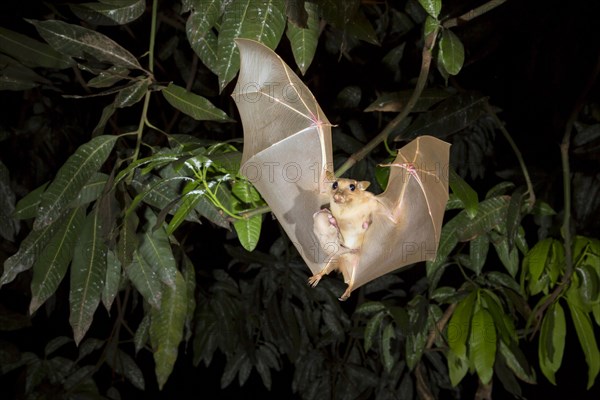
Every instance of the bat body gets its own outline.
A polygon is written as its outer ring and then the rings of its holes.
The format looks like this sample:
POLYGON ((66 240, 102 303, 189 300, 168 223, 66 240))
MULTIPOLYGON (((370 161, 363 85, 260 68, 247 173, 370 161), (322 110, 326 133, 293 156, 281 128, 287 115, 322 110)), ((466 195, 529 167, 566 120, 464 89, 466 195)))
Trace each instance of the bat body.
POLYGON ((351 293, 361 254, 361 250, 366 233, 372 222, 372 215, 378 209, 378 204, 374 195, 366 190, 370 182, 345 179, 333 180, 330 191, 330 210, 324 209, 314 215, 314 231, 321 247, 328 255, 324 268, 318 273, 309 278, 309 284, 315 286, 324 275, 336 269, 342 272, 348 287, 339 300, 346 300, 351 293))
POLYGON ((241 60, 240 75, 232 95, 238 107, 244 128, 244 145, 241 173, 251 181, 266 201, 313 274, 309 281, 314 287, 325 274, 337 269, 341 271, 348 286, 341 299, 347 298, 353 290, 382 275, 415 262, 435 259, 445 207, 448 197, 448 176, 449 144, 430 136, 421 136, 400 149, 394 162, 389 164, 390 176, 385 192, 376 196, 366 190, 368 182, 333 178, 331 126, 309 89, 274 52, 260 43, 246 39, 237 39, 241 60), (321 209, 328 204, 330 209, 321 209))

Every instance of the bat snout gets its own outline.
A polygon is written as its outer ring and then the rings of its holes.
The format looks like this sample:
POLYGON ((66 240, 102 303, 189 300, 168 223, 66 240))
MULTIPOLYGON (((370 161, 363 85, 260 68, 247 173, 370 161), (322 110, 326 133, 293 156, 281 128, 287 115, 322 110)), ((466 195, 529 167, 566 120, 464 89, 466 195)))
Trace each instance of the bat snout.
POLYGON ((336 193, 333 195, 333 199, 335 203, 341 204, 346 202, 346 196, 345 196, 341 193, 336 193))

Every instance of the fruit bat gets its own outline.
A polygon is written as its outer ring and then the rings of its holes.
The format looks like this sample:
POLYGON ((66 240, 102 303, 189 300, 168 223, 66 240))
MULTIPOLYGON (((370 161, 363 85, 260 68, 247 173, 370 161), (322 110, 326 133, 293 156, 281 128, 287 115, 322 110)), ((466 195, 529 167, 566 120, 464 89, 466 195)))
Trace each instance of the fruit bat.
POLYGON ((259 42, 246 39, 236 39, 241 59, 240 73, 232 95, 240 113, 244 134, 244 145, 240 172, 256 187, 312 272, 309 284, 316 285, 323 276, 334 270, 340 270, 348 287, 340 299, 345 300, 353 290, 384 274, 416 262, 435 259, 448 192, 449 144, 430 136, 421 136, 399 150, 394 162, 387 165, 390 171, 387 189, 379 196, 367 191, 368 182, 334 178, 333 172, 331 125, 311 92, 277 54, 259 42))

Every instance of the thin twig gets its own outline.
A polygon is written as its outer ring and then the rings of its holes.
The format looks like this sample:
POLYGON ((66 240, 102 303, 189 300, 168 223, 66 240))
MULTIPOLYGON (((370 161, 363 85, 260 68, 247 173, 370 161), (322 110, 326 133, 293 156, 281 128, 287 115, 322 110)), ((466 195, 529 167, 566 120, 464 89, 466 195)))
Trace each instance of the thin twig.
POLYGON ((485 102, 485 107, 488 113, 494 120, 496 124, 508 142, 516 156, 520 165, 527 186, 528 200, 529 205, 527 210, 530 211, 533 209, 536 199, 531 179, 526 165, 523 158, 522 154, 513 139, 488 102, 485 102))
POLYGON ((561 232, 564 240, 565 262, 565 272, 560 281, 546 300, 537 310, 535 315, 532 317, 536 319, 536 325, 531 334, 531 338, 537 332, 541 324, 542 317, 546 309, 556 301, 568 287, 573 273, 572 243, 573 233, 572 228, 571 205, 571 178, 569 156, 569 151, 572 131, 575 122, 586 100, 590 90, 594 85, 600 73, 600 57, 598 57, 595 66, 570 115, 565 127, 565 132, 560 147, 561 153, 564 199, 563 223, 561 228, 561 232))
POLYGON ((490 0, 490 1, 476 8, 471 10, 464 14, 458 17, 449 19, 442 24, 444 28, 448 28, 455 27, 459 25, 463 24, 488 12, 502 4, 507 0, 490 0))
POLYGON ((432 52, 439 29, 439 25, 425 37, 425 41, 422 52, 422 62, 420 71, 415 88, 404 109, 393 120, 388 123, 384 129, 360 150, 349 157, 347 161, 336 171, 336 176, 340 176, 368 154, 377 146, 386 139, 393 130, 397 128, 400 124, 412 110, 424 90, 429 72, 432 59, 432 52))
POLYGON ((438 334, 442 332, 448 322, 454 311, 458 303, 452 303, 445 311, 441 318, 436 324, 435 329, 431 330, 428 336, 427 342, 425 348, 427 349, 431 349, 433 345, 438 334))

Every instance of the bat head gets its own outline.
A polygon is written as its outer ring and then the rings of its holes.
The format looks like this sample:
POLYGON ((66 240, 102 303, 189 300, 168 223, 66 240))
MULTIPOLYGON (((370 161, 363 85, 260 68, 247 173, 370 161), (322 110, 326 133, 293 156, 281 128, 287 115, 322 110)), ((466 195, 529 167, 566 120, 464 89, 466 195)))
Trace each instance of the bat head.
POLYGON ((331 202, 342 205, 351 205, 355 203, 361 202, 367 192, 366 191, 370 184, 368 181, 358 181, 350 179, 341 179, 341 178, 332 182, 330 189, 330 196, 331 202))

